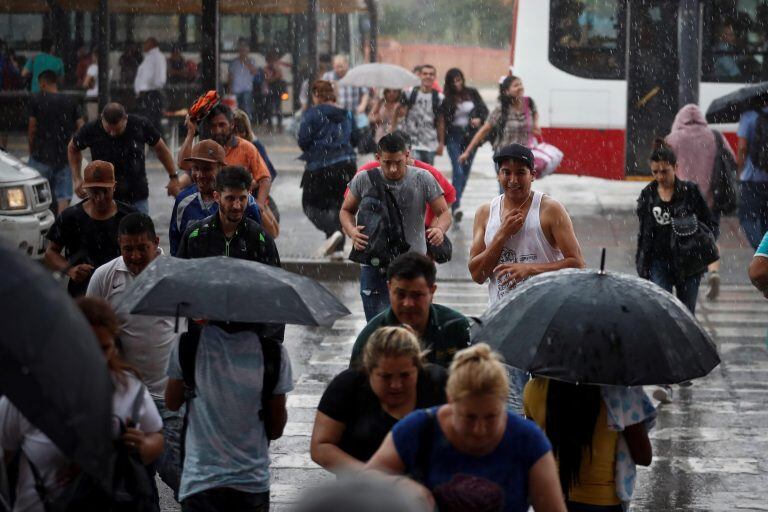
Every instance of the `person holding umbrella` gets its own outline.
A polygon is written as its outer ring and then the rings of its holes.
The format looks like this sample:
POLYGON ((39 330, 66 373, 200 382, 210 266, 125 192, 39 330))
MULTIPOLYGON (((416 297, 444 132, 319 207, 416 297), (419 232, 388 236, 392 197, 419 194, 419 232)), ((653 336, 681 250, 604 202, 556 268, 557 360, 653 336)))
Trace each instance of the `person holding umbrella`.
POLYGON ((395 425, 365 468, 416 476, 419 483, 404 478, 403 484, 415 487, 442 510, 502 510, 506 512, 526 512, 531 504, 536 512, 565 512, 565 505, 558 481, 557 470, 549 441, 537 426, 506 409, 508 389, 507 375, 498 355, 486 344, 480 343, 458 352, 451 365, 446 391, 448 401, 446 405, 414 411, 395 425))
MULTIPOLYGON (((138 456, 143 464, 148 465, 158 458, 163 450, 162 421, 148 391, 141 382, 135 369, 121 360, 115 345, 120 323, 111 307, 103 299, 89 298, 79 298, 77 304, 96 335, 115 388, 112 399, 113 437, 138 456), (119 424, 125 428, 122 434, 119 424)), ((13 509, 34 512, 41 512, 49 509, 45 502, 56 503, 68 485, 72 485, 79 470, 45 434, 23 416, 7 397, 1 397, 0 402, 0 448, 7 454, 21 452, 18 478, 13 509)), ((80 411, 87 415, 90 411, 80 411)), ((149 472, 146 476, 149 484, 149 472)))
MULTIPOLYGON (((553 447, 553 452, 557 460, 560 483, 569 512, 620 512, 624 510, 619 492, 624 496, 627 491, 624 480, 617 473, 623 470, 621 463, 630 458, 629 464, 651 465, 652 449, 647 433, 646 422, 655 419, 655 410, 641 387, 635 388, 636 393, 625 393, 629 400, 616 401, 619 405, 610 408, 610 388, 590 385, 578 385, 542 377, 536 377, 526 384, 524 395, 524 408, 525 416, 535 421, 547 435, 553 447), (611 420, 632 408, 628 417, 635 417, 620 431, 612 425, 611 420)), ((628 490, 631 497, 631 486, 628 490)))
POLYGON ((335 377, 323 393, 316 415, 310 447, 310 453, 314 462, 335 473, 362 467, 378 448, 390 430, 397 422, 415 409, 429 407, 445 403, 445 388, 447 373, 441 366, 423 363, 423 352, 418 339, 411 328, 400 326, 378 328, 366 343, 362 369, 347 369, 335 377))

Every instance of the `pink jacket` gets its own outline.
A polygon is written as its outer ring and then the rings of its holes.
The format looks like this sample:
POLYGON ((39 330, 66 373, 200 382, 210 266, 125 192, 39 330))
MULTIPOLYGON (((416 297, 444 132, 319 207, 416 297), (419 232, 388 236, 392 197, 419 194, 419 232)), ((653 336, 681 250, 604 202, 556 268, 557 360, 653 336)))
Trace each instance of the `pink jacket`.
MULTIPOLYGON (((708 125, 702 112, 696 104, 688 104, 681 108, 674 120, 670 134, 666 138, 666 142, 670 145, 677 155, 677 176, 682 179, 694 182, 698 185, 709 207, 713 207, 713 200, 710 183, 717 148, 714 134, 708 125)), ((724 140, 726 148, 732 152, 729 144, 724 140)))

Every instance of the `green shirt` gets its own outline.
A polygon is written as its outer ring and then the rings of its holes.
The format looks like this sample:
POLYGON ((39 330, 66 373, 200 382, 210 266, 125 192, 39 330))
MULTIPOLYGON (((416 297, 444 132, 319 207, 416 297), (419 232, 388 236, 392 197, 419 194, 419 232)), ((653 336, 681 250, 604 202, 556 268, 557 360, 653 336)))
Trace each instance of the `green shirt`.
POLYGON ((38 80, 38 75, 45 70, 52 70, 59 77, 64 74, 64 65, 62 60, 58 57, 45 53, 40 53, 27 60, 24 69, 29 71, 32 79, 31 82, 31 92, 35 93, 40 91, 38 80))
MULTIPOLYGON (((426 332, 420 337, 422 347, 430 350, 426 357, 427 361, 447 368, 450 364, 455 353, 459 350, 466 348, 470 345, 470 327, 468 319, 459 312, 445 306, 437 304, 431 304, 426 332)), ((375 330, 381 327, 402 325, 390 307, 380 313, 370 321, 358 336, 353 347, 350 363, 350 367, 357 367, 361 364, 364 348, 369 338, 375 330)))

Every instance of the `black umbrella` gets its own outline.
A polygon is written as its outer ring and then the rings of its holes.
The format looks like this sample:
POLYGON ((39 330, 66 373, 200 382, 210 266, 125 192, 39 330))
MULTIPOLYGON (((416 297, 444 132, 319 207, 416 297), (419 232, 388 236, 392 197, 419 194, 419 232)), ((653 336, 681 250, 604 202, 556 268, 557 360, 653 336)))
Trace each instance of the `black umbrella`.
POLYGON ((711 123, 734 123, 739 121, 741 113, 752 109, 759 108, 768 97, 768 82, 760 83, 743 87, 731 93, 716 99, 710 104, 706 114, 706 120, 711 123))
POLYGON ((0 337, 0 394, 5 395, 29 421, 45 433, 62 452, 103 483, 111 482, 111 415, 113 387, 103 354, 89 324, 59 283, 39 264, 9 248, 0 246, 0 266, 3 270, 3 277, 0 281, 0 321, 3 327, 0 337))
POLYGON ((220 321, 313 325, 332 325, 335 320, 351 312, 330 292, 316 281, 275 267, 251 261, 221 256, 209 258, 183 259, 162 256, 155 259, 138 277, 126 293, 117 309, 135 314, 159 316, 180 316, 220 321))
POLYGON ((503 300, 493 305, 481 318, 472 335, 473 342, 487 342, 504 356, 508 364, 535 374, 574 383, 618 385, 638 385, 680 383, 708 374, 720 361, 713 341, 687 308, 673 296, 651 282, 621 273, 606 273, 594 270, 565 270, 537 276, 520 285, 503 300))

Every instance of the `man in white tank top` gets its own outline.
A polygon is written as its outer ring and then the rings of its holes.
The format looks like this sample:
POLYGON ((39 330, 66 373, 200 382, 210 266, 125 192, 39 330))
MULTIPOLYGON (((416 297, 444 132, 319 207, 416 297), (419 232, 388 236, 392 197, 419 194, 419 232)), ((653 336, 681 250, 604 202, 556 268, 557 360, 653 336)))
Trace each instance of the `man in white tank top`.
MULTIPOLYGON (((470 252, 469 271, 474 281, 480 284, 489 281, 489 305, 496 303, 523 281, 534 275, 566 268, 585 268, 584 259, 569 216, 564 207, 557 201, 530 188, 535 177, 534 158, 530 149, 519 144, 513 144, 500 149, 493 158, 497 166, 497 179, 504 193, 479 207, 475 215, 472 246, 470 252)), ((510 377, 510 407, 522 412, 522 391, 528 379, 527 373, 507 366, 510 377)))
POLYGON ((489 280, 489 303, 494 304, 521 282, 534 275, 566 268, 584 268, 584 262, 571 220, 565 208, 557 201, 530 188, 535 176, 533 153, 526 147, 519 144, 512 144, 501 149, 493 156, 498 168, 497 176, 504 193, 478 208, 473 227, 473 241, 470 254, 469 270, 474 281, 481 284, 489 280))

